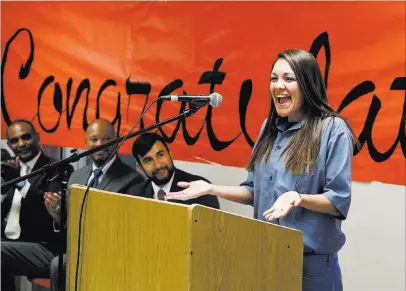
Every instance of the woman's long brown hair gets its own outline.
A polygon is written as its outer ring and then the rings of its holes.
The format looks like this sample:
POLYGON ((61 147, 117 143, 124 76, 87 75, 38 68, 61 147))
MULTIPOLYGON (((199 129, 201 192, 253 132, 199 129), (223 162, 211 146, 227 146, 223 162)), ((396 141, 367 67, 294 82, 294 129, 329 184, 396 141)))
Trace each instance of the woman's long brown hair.
MULTIPOLYGON (((286 154, 285 168, 292 174, 310 173, 312 166, 316 164, 318 155, 320 148, 320 143, 323 127, 323 123, 326 117, 335 117, 342 118, 346 123, 351 132, 352 131, 348 123, 337 113, 331 108, 327 102, 327 95, 325 85, 317 62, 313 55, 305 51, 296 49, 291 49, 279 53, 272 66, 273 68, 277 60, 282 59, 287 61, 295 74, 303 99, 302 111, 304 118, 301 128, 290 141, 280 157, 286 154)), ((248 171, 252 171, 262 160, 266 163, 270 154, 273 144, 277 135, 276 121, 278 116, 271 96, 271 106, 268 118, 261 135, 257 143, 246 167, 248 171)))

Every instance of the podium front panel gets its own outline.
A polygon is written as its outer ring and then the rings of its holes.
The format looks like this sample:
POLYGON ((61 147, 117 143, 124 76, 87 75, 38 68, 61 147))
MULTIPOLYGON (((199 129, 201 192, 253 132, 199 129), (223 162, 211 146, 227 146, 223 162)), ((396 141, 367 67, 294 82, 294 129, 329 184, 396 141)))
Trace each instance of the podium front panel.
MULTIPOLYGON (((86 291, 171 291, 175 290, 184 291, 188 290, 188 280, 187 275, 189 270, 188 255, 188 207, 154 200, 112 193, 91 189, 88 194, 84 209, 81 236, 81 253, 79 266, 77 291, 86 291)), ((73 186, 70 191, 69 208, 68 257, 68 291, 75 291, 75 281, 80 210, 85 187, 73 186)))
POLYGON ((245 291, 249 290, 264 291, 301 291, 302 280, 303 236, 301 232, 287 228, 221 211, 214 211, 206 207, 195 205, 191 210, 191 235, 190 248, 191 252, 190 291, 245 291))

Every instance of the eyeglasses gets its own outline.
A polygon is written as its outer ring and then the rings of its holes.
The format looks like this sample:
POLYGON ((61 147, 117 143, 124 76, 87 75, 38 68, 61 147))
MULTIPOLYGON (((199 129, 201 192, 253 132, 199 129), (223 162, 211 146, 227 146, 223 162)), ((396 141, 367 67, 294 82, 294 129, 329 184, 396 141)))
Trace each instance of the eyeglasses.
POLYGON ((21 139, 20 138, 25 141, 27 141, 31 139, 32 139, 32 135, 28 133, 27 133, 25 134, 24 134, 20 137, 11 138, 9 141, 10 144, 14 144, 19 143, 17 142, 21 139))

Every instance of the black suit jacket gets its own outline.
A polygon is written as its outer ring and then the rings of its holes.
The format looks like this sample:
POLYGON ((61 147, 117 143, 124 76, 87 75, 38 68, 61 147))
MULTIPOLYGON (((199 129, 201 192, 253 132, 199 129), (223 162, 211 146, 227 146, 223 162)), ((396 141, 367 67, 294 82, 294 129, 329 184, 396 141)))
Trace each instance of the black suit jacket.
MULTIPOLYGON (((51 250, 56 248, 58 244, 59 244, 53 229, 53 220, 47 211, 44 202, 44 192, 49 191, 59 191, 61 186, 61 179, 57 178, 48 184, 47 179, 55 176, 57 174, 56 169, 49 173, 32 177, 28 179, 31 185, 26 195, 26 197, 21 199, 20 218, 19 220, 21 229, 21 233, 18 241, 35 242, 39 242, 48 246, 51 250)), ((7 239, 4 234, 6 224, 5 220, 11 208, 15 189, 14 187, 10 187, 6 192, 6 196, 1 205, 2 233, 2 239, 7 239)), ((57 161, 49 157, 41 153, 41 154, 32 171, 37 170, 46 165, 57 161)))
MULTIPOLYGON (((209 183, 211 182, 200 176, 194 175, 181 170, 175 168, 174 178, 170 190, 172 192, 176 192, 184 189, 178 186, 177 187, 177 183, 182 181, 185 182, 190 182, 199 180, 203 180, 209 183)), ((217 209, 219 209, 219 202, 217 197, 213 195, 205 195, 195 199, 185 200, 187 201, 173 200, 168 200, 169 202, 173 202, 187 205, 198 204, 217 209)), ((149 180, 144 183, 133 187, 129 189, 129 194, 137 196, 154 199, 154 193, 152 185, 152 182, 149 180)))
MULTIPOLYGON (((117 156, 116 160, 113 163, 104 175, 100 183, 97 188, 102 190, 124 194, 128 194, 128 189, 136 184, 141 184, 145 182, 145 178, 134 169, 126 164, 117 156)), ((92 164, 79 169, 72 173, 69 180, 68 185, 76 184, 87 185, 88 180, 92 173, 93 166, 92 164)))

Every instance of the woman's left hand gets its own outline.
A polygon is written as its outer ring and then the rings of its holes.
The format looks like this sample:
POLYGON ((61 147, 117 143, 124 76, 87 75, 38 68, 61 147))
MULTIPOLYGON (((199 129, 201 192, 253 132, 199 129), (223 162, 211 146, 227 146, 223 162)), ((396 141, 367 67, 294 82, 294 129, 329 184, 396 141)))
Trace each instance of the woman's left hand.
POLYGON ((294 191, 288 191, 290 192, 286 192, 279 197, 275 202, 272 207, 263 213, 263 216, 268 220, 272 220, 276 219, 283 218, 290 213, 291 210, 295 207, 299 206, 302 200, 302 199, 298 192, 294 191))

